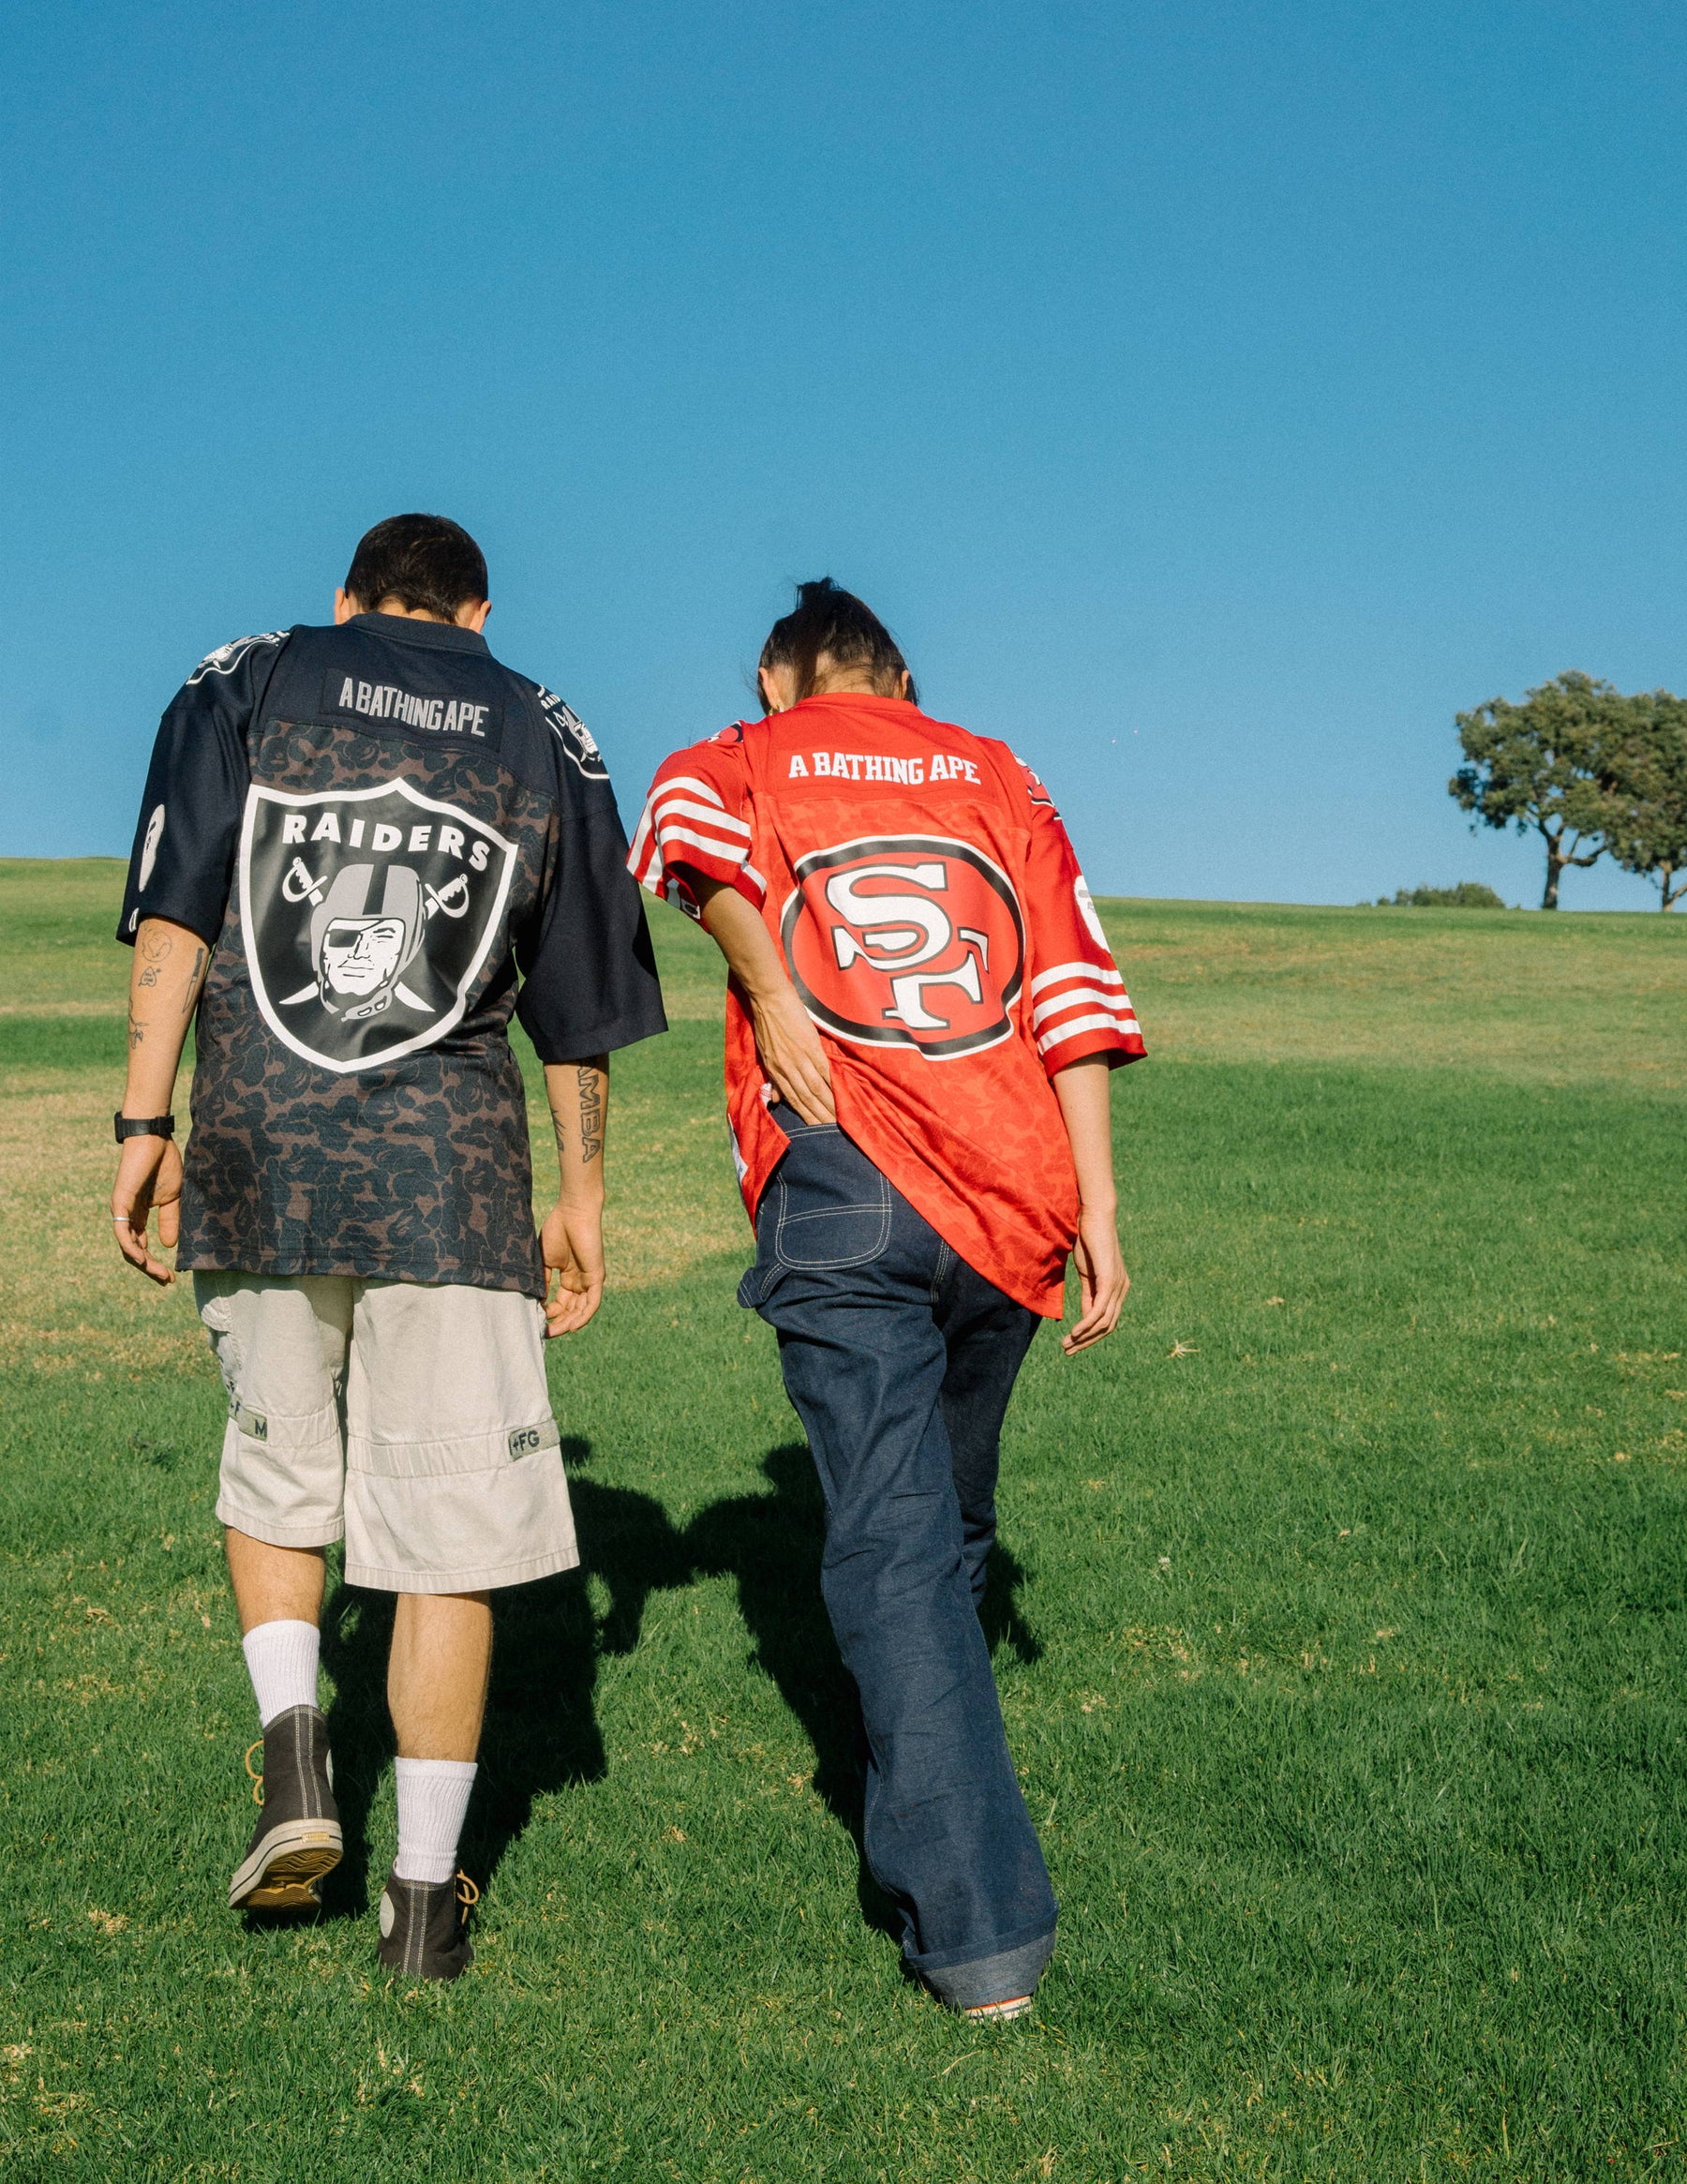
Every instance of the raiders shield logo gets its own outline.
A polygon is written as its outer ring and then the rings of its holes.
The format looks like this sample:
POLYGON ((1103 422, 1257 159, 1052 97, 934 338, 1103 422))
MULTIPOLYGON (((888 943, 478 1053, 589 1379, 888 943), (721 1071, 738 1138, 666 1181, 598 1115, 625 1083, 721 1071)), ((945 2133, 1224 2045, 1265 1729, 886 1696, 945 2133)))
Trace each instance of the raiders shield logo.
POLYGON ((784 907, 781 931, 786 964, 806 1009, 814 1021, 835 1036, 854 1042, 910 1045, 931 1060, 950 1059, 994 1045, 1013 1034, 1009 1012, 1023 980, 1024 935, 1020 905, 1006 874, 972 845, 944 837, 894 836, 855 841, 807 855, 794 868, 799 886, 784 907))
POLYGON ((470 989, 499 930, 514 871, 515 845, 455 807, 426 798, 401 781, 365 789, 296 795, 255 785, 248 793, 240 850, 239 881, 249 970, 258 1007, 273 1031, 294 1054, 342 1074, 385 1065, 436 1041, 461 1020, 470 989))

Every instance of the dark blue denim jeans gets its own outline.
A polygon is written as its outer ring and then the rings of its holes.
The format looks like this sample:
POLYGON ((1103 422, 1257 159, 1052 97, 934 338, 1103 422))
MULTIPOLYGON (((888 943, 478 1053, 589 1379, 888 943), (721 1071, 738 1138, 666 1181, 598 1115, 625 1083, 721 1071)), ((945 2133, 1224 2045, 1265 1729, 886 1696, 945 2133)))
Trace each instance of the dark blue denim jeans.
POLYGON ((961 2008, 1030 1992, 1052 1950, 1057 1907, 1008 1752, 978 1607, 994 1534, 999 1429, 1038 1319, 965 1264, 837 1126, 809 1127, 784 1105, 773 1114, 793 1140, 758 1208, 756 1261, 739 1294, 777 1330, 785 1387, 806 1430, 827 1506, 822 1593, 842 1656, 859 1691, 867 1751, 863 1848, 873 1875, 902 1914, 905 1959, 947 2002, 961 2008))

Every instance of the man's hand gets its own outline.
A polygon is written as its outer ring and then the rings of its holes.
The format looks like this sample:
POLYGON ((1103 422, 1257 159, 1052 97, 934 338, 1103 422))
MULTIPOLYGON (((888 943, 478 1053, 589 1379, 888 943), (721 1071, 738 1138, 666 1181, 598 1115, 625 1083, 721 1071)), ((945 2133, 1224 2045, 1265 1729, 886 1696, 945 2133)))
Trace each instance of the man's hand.
POLYGON ((777 1097, 790 1105, 809 1124, 829 1124, 837 1121, 829 1060, 818 1033, 789 982, 749 998, 758 1056, 777 1097))
POLYGON ((111 1198, 112 1228, 120 1250, 131 1265, 160 1285, 169 1285, 176 1279, 173 1269, 153 1254, 148 1244, 147 1228, 152 1212, 157 1211, 159 1249, 175 1247, 179 1234, 179 1204, 183 1174, 182 1159, 173 1140, 148 1135, 127 1139, 121 1146, 117 1176, 111 1198))
POLYGON ((540 1234, 547 1282, 545 1311, 547 1339, 580 1331, 594 1315, 602 1300, 605 1279, 601 1210, 558 1203, 547 1216, 540 1234))
POLYGON ((1081 1282, 1081 1315, 1063 1339, 1063 1351, 1069 1356, 1103 1339, 1115 1328, 1129 1285, 1112 1212, 1097 1215, 1086 1211, 1080 1216, 1080 1231, 1073 1253, 1081 1282))
MULTIPOLYGON (((131 963, 127 1026, 127 1066, 122 1113, 132 1117, 157 1117, 170 1113, 180 1055, 208 966, 209 948, 194 932, 161 919, 149 918, 141 922, 131 963)), ((173 1248, 178 1240, 183 1163, 174 1141, 148 1134, 124 1140, 110 1205, 113 1233, 125 1259, 160 1286, 172 1283, 175 1273, 149 1249, 147 1231, 152 1212, 157 1212, 159 1249, 173 1248)))
POLYGON ((607 1055, 545 1066, 545 1080, 559 1155, 559 1196, 540 1233, 547 1282, 546 1338, 576 1332, 593 1317, 602 1299, 605 1278, 603 1244, 604 1167, 609 1086, 607 1055))

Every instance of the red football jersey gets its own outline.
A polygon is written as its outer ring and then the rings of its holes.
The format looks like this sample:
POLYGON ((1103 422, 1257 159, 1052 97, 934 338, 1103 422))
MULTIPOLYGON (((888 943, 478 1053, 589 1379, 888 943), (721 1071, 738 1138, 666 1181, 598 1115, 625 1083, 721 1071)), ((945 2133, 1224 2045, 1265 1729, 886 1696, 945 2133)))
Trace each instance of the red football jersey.
MULTIPOLYGON (((658 770, 628 860, 641 885, 696 915, 690 874, 731 884, 760 910, 827 1051, 840 1125, 964 1261, 1042 1316, 1060 1317, 1065 1265, 1077 1232, 1077 1182, 1051 1075, 1085 1055, 1138 1059, 1144 1043, 1067 834, 1046 788, 1006 745, 928 717, 910 702, 850 693, 819 696, 675 754, 658 770)), ((729 983, 726 1026, 727 1100, 741 1190, 751 1215, 788 1141, 772 1119, 747 1009, 729 983)))

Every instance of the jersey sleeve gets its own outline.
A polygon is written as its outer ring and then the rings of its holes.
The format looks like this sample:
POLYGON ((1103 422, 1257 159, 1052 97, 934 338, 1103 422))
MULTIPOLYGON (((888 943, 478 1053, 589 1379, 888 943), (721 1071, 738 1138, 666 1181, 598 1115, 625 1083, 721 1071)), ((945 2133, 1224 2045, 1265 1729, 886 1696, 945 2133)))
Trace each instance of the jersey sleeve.
POLYGON ((544 1064, 559 1064, 609 1053, 667 1029, 643 903, 626 869, 627 845, 606 769, 597 747, 571 713, 572 728, 546 716, 556 739, 557 827, 549 856, 546 880, 533 916, 512 936, 521 981, 515 1012, 544 1064))
POLYGON ((749 776, 741 750, 741 730, 734 726, 709 740, 673 754, 657 770, 629 854, 628 864, 639 885, 653 896, 665 897, 695 919, 699 910, 692 878, 695 875, 730 885, 759 909, 767 893, 767 882, 750 860, 753 835, 750 820, 749 776))
POLYGON ((246 732, 288 633, 276 632, 233 641, 202 660, 164 713, 156 739, 136 830, 117 937, 132 946, 142 920, 156 916, 184 926, 213 947, 218 938, 228 900, 249 778, 246 732))
POLYGON ((1076 1061, 1097 1055, 1115 1065, 1142 1058, 1146 1050, 1135 1014, 1063 822, 1046 788, 1028 766, 1023 770, 1030 800, 1031 830, 1028 859, 1029 983, 1030 1029, 1040 1058, 1050 1076, 1076 1061))

